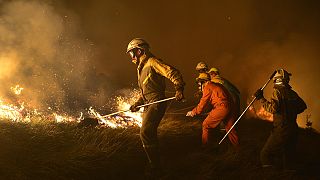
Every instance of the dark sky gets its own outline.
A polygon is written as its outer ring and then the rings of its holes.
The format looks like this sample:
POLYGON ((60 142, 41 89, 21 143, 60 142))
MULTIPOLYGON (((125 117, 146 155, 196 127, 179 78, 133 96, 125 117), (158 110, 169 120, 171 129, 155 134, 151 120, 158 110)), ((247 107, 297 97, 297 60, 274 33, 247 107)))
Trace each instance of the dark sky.
MULTIPOLYGON (((89 1, 83 0, 67 0, 64 5, 78 15, 82 29, 86 35, 95 45, 98 54, 93 60, 99 70, 124 85, 130 85, 136 83, 135 67, 125 53, 127 43, 134 37, 143 37, 150 43, 152 52, 164 61, 177 67, 182 73, 187 83, 186 90, 186 95, 191 97, 194 90, 195 66, 200 60, 220 69, 221 74, 238 86, 244 98, 253 93, 256 89, 263 85, 275 68, 284 68, 293 74, 291 82, 292 86, 308 102, 309 108, 301 117, 304 121, 306 113, 310 113, 315 121, 319 119, 320 97, 318 93, 320 89, 317 79, 319 75, 320 37, 320 2, 315 0, 273 0, 267 1, 245 0, 227 0, 223 1, 211 0, 183 1, 151 1, 145 0, 131 1, 127 0, 107 1, 93 0, 89 1)), ((270 96, 271 87, 265 91, 266 97, 270 96)))
POLYGON ((264 82, 272 70, 278 67, 286 68, 296 76, 300 76, 300 72, 315 71, 317 65, 319 52, 320 8, 318 1, 255 1, 251 0, 233 1, 169 1, 151 2, 146 0, 136 1, 123 0, 115 1, 103 1, 95 0, 89 1, 69 0, 65 2, 65 6, 79 16, 81 29, 97 48, 97 57, 93 59, 100 71, 118 79, 124 84, 129 84, 135 81, 135 77, 131 76, 135 73, 135 67, 125 53, 126 46, 133 37, 144 37, 150 44, 154 54, 168 63, 178 68, 184 75, 190 89, 195 75, 194 67, 199 60, 207 62, 210 66, 215 66, 221 69, 222 74, 239 86, 251 84, 255 81, 260 80, 257 84, 264 82), (304 70, 299 69, 300 66, 305 66, 304 70), (253 78, 259 76, 258 80, 253 78))
MULTIPOLYGON (((186 89, 186 98, 192 97, 196 87, 194 81, 196 76, 195 67, 198 61, 202 61, 220 69, 222 75, 235 84, 240 90, 244 100, 256 90, 264 84, 274 70, 278 68, 284 68, 293 74, 291 81, 292 86, 308 104, 308 110, 299 117, 304 122, 306 114, 311 114, 313 121, 320 120, 320 94, 320 87, 318 83, 320 58, 320 2, 316 0, 271 0, 267 1, 257 0, 206 0, 188 1, 112 0, 63 0, 55 1, 47 0, 35 2, 48 3, 67 23, 68 19, 74 25, 73 34, 78 33, 75 44, 80 41, 84 44, 90 41, 90 63, 96 66, 96 73, 104 73, 107 85, 110 80, 110 86, 115 86, 119 89, 136 85, 136 67, 125 52, 127 45, 132 38, 139 37, 143 38, 150 43, 153 54, 180 70, 187 84, 186 89)), ((272 85, 269 85, 265 92, 266 98, 270 97, 272 85)), ((320 123, 316 123, 317 128, 320 129, 320 123)), ((55 17, 56 21, 59 22, 59 17, 55 17)), ((1 2, 14 2, 2 0, 1 2)))

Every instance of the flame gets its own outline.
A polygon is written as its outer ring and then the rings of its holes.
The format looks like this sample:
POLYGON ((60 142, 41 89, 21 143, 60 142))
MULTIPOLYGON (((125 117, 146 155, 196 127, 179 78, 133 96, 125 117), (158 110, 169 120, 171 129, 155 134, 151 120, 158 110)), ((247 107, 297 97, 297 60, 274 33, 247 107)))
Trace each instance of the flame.
POLYGON ((143 108, 139 109, 141 110, 137 112, 130 112, 129 109, 132 103, 136 101, 138 99, 140 91, 134 90, 130 92, 129 97, 125 97, 121 96, 116 97, 117 109, 119 111, 125 111, 118 114, 111 116, 103 116, 96 111, 96 110, 91 107, 89 109, 88 114, 98 119, 99 124, 103 126, 105 126, 113 128, 117 128, 121 127, 122 128, 134 126, 138 126, 141 127, 142 123, 142 114, 143 108))
MULTIPOLYGON (((59 114, 55 112, 44 112, 37 110, 39 109, 29 107, 24 104, 26 103, 20 100, 19 100, 18 96, 21 95, 22 91, 24 88, 19 85, 15 86, 10 88, 13 93, 17 96, 17 99, 15 103, 17 105, 14 105, 10 103, 2 98, 0 98, 0 119, 5 119, 10 120, 14 122, 20 122, 29 123, 33 120, 31 119, 36 119, 36 117, 41 117, 46 120, 53 121, 57 123, 79 122, 82 117, 82 112, 79 119, 65 114, 59 114)), ((50 106, 47 110, 51 110, 50 106)))
POLYGON ((79 114, 81 114, 79 118, 77 118, 70 116, 66 115, 62 115, 55 113, 53 113, 53 114, 55 121, 55 122, 59 123, 63 123, 76 122, 80 122, 80 121, 82 117, 82 112, 79 114))
POLYGON ((10 88, 14 94, 19 95, 20 95, 22 91, 24 88, 23 88, 18 85, 14 86, 16 87, 12 87, 10 88))
POLYGON ((272 122, 273 122, 273 114, 268 112, 262 107, 260 107, 260 108, 256 113, 257 116, 262 119, 265 120, 272 122))
POLYGON ((22 112, 23 108, 20 108, 16 106, 10 104, 8 105, 2 100, 0 98, 0 118, 3 119, 9 119, 16 122, 19 121, 21 121, 25 118, 22 116, 22 112))
MULTIPOLYGON (((263 120, 267 120, 268 121, 273 122, 273 114, 266 111, 263 107, 264 106, 260 106, 258 110, 257 109, 254 105, 253 105, 249 107, 249 113, 250 111, 252 116, 253 115, 257 118, 259 118, 263 120)), ((249 104, 249 101, 247 101, 247 104, 249 104)))
MULTIPOLYGON (((37 117, 41 117, 42 120, 52 121, 58 123, 70 123, 74 122, 78 123, 84 119, 82 111, 80 112, 80 116, 78 117, 71 116, 65 113, 61 113, 53 112, 52 108, 48 107, 46 111, 38 110, 38 109, 26 106, 25 103, 18 98, 24 88, 19 85, 10 88, 13 93, 17 96, 16 101, 14 105, 5 100, 0 97, 0 119, 5 119, 10 120, 14 122, 20 122, 29 123, 33 121, 33 119, 37 119, 37 117)), ((90 107, 88 111, 88 114, 98 119, 99 124, 103 127, 120 128, 118 127, 124 128, 126 127, 137 126, 141 127, 142 119, 142 110, 138 112, 133 113, 128 111, 123 113, 108 117, 100 115, 97 111, 90 107)), ((116 97, 117 110, 129 110, 131 104, 136 101, 139 96, 139 91, 135 90, 130 92, 128 97, 122 97, 120 96, 116 97)))

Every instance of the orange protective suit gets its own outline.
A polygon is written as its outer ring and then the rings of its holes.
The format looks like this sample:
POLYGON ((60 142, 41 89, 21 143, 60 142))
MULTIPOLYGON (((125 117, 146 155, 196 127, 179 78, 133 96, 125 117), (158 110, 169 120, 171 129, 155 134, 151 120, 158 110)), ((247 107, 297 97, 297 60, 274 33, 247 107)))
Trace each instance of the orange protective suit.
MULTIPOLYGON (((203 122, 202 127, 202 145, 208 145, 209 130, 215 128, 223 121, 225 124, 226 132, 230 129, 234 122, 235 116, 234 103, 231 96, 227 90, 221 84, 209 82, 203 87, 203 95, 198 105, 192 111, 194 115, 201 114, 207 105, 212 104, 212 109, 206 118, 203 122)), ((238 137, 234 128, 228 135, 229 139, 234 146, 238 146, 238 137)))

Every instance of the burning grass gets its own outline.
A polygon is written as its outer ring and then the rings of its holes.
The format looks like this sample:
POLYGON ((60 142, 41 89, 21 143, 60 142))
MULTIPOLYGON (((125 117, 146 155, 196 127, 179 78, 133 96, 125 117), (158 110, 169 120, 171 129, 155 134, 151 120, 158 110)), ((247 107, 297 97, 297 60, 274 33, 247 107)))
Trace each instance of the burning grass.
MULTIPOLYGON (((8 121, 4 120, 0 121, 0 179, 143 179, 143 174, 146 158, 141 146, 138 127, 116 128, 79 127, 77 123, 58 123, 42 119, 42 121, 27 123, 8 121)), ((255 119, 243 119, 238 126, 238 131, 241 138, 241 146, 236 152, 228 143, 224 143, 219 150, 211 152, 203 152, 200 147, 201 127, 201 118, 197 120, 182 116, 166 115, 159 128, 160 149, 162 153, 161 157, 165 173, 165 179, 233 179, 238 176, 244 179, 256 179, 260 178, 269 179, 315 179, 319 178, 317 170, 320 166, 319 144, 320 138, 319 134, 302 130, 298 151, 299 155, 297 158, 301 166, 301 172, 296 175, 280 172, 264 172, 260 169, 258 156, 271 128, 270 123, 255 119)))

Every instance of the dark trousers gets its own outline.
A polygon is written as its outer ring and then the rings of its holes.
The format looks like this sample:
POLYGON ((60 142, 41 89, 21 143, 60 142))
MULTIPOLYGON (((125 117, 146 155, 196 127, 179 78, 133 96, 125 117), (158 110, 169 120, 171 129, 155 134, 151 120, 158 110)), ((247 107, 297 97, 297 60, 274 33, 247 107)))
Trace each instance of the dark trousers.
MULTIPOLYGON (((143 115, 142 125, 140 129, 140 137, 146 154, 148 159, 149 163, 146 170, 146 176, 149 177, 156 177, 160 175, 161 173, 160 156, 158 144, 157 129, 165 113, 166 107, 166 103, 158 103, 160 104, 156 104, 149 106, 148 106, 143 115)), ((155 178, 150 178, 153 179, 155 178)))
POLYGON ((284 168, 290 168, 294 165, 295 153, 298 135, 298 127, 280 126, 278 127, 274 127, 274 128, 271 133, 264 146, 260 153, 260 159, 263 166, 266 165, 271 165, 284 168))
POLYGON ((157 103, 159 104, 155 104, 148 106, 143 115, 142 125, 140 129, 140 137, 142 142, 145 147, 154 146, 158 146, 157 129, 165 113, 166 107, 166 103, 157 103))

